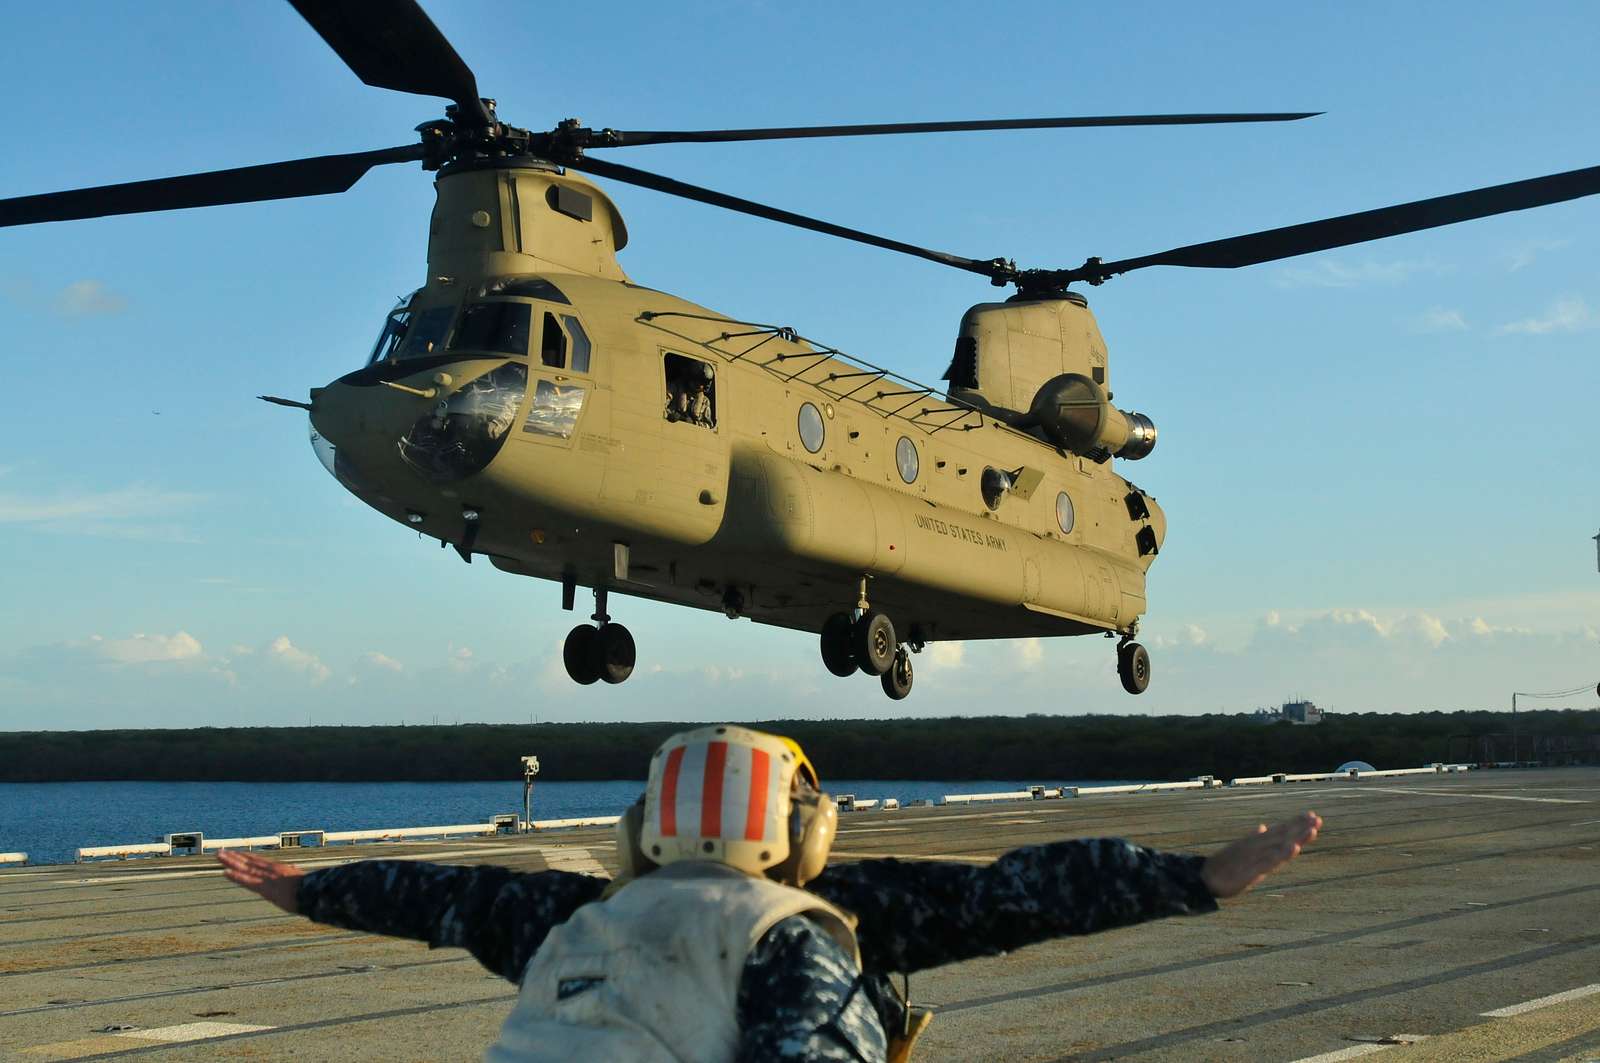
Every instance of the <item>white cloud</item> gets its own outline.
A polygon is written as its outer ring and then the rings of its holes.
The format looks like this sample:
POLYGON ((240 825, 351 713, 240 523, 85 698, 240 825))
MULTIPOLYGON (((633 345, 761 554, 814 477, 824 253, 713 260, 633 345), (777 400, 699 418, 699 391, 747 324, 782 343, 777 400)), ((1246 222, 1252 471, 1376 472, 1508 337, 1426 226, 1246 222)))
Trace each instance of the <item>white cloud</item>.
POLYGON ((137 485, 105 491, 79 491, 59 492, 47 497, 18 492, 8 493, 0 492, 0 524, 40 524, 65 521, 109 522, 169 515, 193 504, 201 496, 137 485))
POLYGON ((314 654, 293 645, 287 636, 280 635, 269 643, 265 651, 266 657, 276 664, 290 671, 307 676, 314 685, 324 682, 332 675, 331 670, 314 654))
POLYGON ((1542 253, 1563 248, 1573 243, 1570 239, 1560 239, 1556 240, 1542 240, 1530 241, 1512 250, 1509 255, 1508 271, 1515 272, 1532 264, 1542 253))
POLYGON ((154 635, 139 633, 125 639, 106 639, 97 634, 89 639, 89 647, 99 656, 115 664, 145 664, 159 662, 188 661, 203 659, 204 653, 201 643, 187 632, 181 630, 172 636, 154 635))
POLYGON ((1469 327, 1461 311, 1453 308, 1434 307, 1426 311, 1415 319, 1412 324, 1413 331, 1423 333, 1437 333, 1467 331, 1469 327))
MULTIPOLYGON (((1151 648, 1188 647, 1198 647, 1207 645, 1211 640, 1208 632, 1199 625, 1190 623, 1182 625, 1176 635, 1159 634, 1148 640, 1151 648)), ((1277 614, 1268 614, 1274 618, 1277 614)), ((1268 623, 1275 623, 1274 619, 1268 623)))
POLYGON ((1448 267, 1434 260, 1397 260, 1382 262, 1369 260, 1358 264, 1350 264, 1336 260, 1323 259, 1308 267, 1293 267, 1280 270, 1276 279, 1278 286, 1289 288, 1311 287, 1332 288, 1351 288, 1372 285, 1398 285, 1418 274, 1440 274, 1448 272, 1448 267))
POLYGON ((1036 668, 1042 663, 1044 655, 1042 641, 1037 637, 1032 637, 1019 640, 1014 643, 1019 665, 1023 670, 1030 670, 1036 668))
POLYGON ((387 655, 377 651, 371 651, 360 656, 360 663, 374 669, 398 673, 404 670, 404 665, 399 661, 387 655))
POLYGON ((962 667, 964 655, 964 642, 934 642, 927 648, 929 670, 953 670, 962 667))
POLYGON ((1570 295, 1557 300, 1545 314, 1504 324, 1495 331, 1499 334, 1541 335, 1555 333, 1572 333, 1598 327, 1600 323, 1584 299, 1570 295))
POLYGON ((54 300, 54 308, 59 315, 70 318, 113 315, 126 310, 128 303, 124 297, 109 290, 103 282, 95 279, 84 279, 70 283, 54 300))

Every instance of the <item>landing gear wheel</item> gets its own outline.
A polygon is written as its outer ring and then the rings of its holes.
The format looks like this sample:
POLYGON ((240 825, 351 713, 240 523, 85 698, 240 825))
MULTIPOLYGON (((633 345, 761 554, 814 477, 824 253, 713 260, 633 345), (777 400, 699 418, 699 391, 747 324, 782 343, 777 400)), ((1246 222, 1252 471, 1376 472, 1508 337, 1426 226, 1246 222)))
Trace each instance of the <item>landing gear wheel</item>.
POLYGON ((1149 655, 1143 646, 1136 642, 1128 642, 1118 647, 1118 672, 1124 689, 1131 694, 1141 694, 1148 688, 1151 676, 1151 667, 1149 655))
POLYGON ((898 643, 892 623, 886 615, 869 610, 856 621, 852 631, 855 661, 862 671, 872 675, 881 676, 888 672, 893 663, 898 643))
POLYGON ((893 700, 903 700, 910 693, 913 683, 913 670, 909 651, 902 645, 897 649, 890 669, 881 676, 880 680, 884 693, 893 700))
POLYGON ((829 672, 841 678, 855 674, 858 667, 854 654, 852 639, 852 620, 849 614, 841 612, 829 616, 822 627, 820 635, 820 646, 822 659, 829 672))
POLYGON ((574 681, 583 685, 591 685, 600 678, 596 648, 598 640, 598 628, 585 624, 573 628, 567 635, 563 649, 563 661, 567 672, 574 681))
POLYGON ((609 684, 621 683, 631 676, 636 660, 636 646, 631 634, 624 625, 607 622, 597 629, 592 652, 594 670, 598 677, 609 684))

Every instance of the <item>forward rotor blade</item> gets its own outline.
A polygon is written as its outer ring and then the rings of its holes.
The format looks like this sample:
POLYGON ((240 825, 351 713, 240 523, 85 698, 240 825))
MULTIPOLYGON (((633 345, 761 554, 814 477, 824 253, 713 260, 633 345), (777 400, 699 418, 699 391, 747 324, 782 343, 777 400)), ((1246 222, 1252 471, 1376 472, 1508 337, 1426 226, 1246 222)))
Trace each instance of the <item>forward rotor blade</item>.
POLYGON ((216 205, 282 199, 342 192, 351 187, 375 165, 421 160, 425 151, 420 144, 386 149, 272 163, 233 169, 20 197, 0 201, 0 227, 216 205))
POLYGON ((632 146, 672 143, 699 143, 946 132, 1060 128, 1176 125, 1294 121, 1318 115, 1324 112, 1297 113, 1243 113, 1068 117, 794 127, 691 131, 626 131, 606 130, 606 141, 595 141, 593 147, 632 146))
POLYGON ((480 99, 474 74, 415 0, 386 0, 376 4, 369 0, 289 0, 292 5, 363 82, 371 86, 455 100, 467 124, 488 125, 490 120, 480 99))
POLYGON ((841 226, 686 183, 630 167, 582 156, 575 161, 567 161, 565 165, 584 172, 813 231, 911 255, 993 278, 1005 272, 1008 265, 998 260, 980 261, 929 249, 841 226))
POLYGON ((1085 266, 1076 279, 1100 279, 1155 264, 1205 268, 1236 268, 1384 238, 1508 212, 1557 203, 1600 193, 1600 166, 1596 166, 1322 220, 1202 243, 1128 260, 1085 266))

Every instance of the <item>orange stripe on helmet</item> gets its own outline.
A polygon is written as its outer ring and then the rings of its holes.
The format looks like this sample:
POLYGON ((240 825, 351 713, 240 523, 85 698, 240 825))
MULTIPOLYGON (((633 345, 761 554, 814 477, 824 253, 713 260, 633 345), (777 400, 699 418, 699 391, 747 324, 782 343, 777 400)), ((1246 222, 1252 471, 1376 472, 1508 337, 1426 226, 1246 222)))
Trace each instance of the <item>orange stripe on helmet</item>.
POLYGON ((722 799, 724 783, 724 772, 729 744, 724 741, 714 741, 707 744, 707 748, 703 780, 700 833, 702 838, 720 838, 722 829, 722 799))
POLYGON ((744 837, 747 841, 761 841, 765 835, 765 826, 768 784, 770 769, 770 756, 765 750, 751 749, 752 761, 750 775, 750 788, 744 837))
POLYGON ((676 837, 676 803, 679 774, 686 747, 678 746, 669 752, 664 767, 661 787, 660 802, 661 833, 663 837, 676 837))

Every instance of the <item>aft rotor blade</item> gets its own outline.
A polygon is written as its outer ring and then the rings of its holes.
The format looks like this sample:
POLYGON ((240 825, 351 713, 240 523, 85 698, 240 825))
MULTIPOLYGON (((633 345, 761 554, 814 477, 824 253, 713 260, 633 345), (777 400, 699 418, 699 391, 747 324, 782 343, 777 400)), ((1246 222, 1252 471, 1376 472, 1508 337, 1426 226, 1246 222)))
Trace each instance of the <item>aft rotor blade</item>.
POLYGON ((1379 239, 1480 218, 1571 200, 1600 193, 1600 166, 1597 166, 1250 234, 1178 248, 1148 256, 1107 263, 1090 263, 1074 279, 1100 279, 1155 264, 1205 268, 1236 268, 1379 239))
POLYGON ((290 0, 291 4, 364 83, 376 87, 455 100, 466 124, 489 125, 489 117, 480 99, 473 72, 415 0, 290 0))
POLYGON ((419 144, 374 151, 327 156, 0 200, 0 227, 236 203, 263 201, 335 193, 348 190, 374 165, 421 160, 425 149, 419 144))
POLYGON ((1296 112, 1292 113, 1237 113, 1067 117, 793 127, 690 131, 628 131, 606 130, 604 141, 596 140, 593 147, 632 146, 672 143, 699 143, 947 132, 1061 128, 1181 125, 1293 121, 1315 116, 1324 112, 1296 112))
POLYGON ((1006 272, 1008 264, 995 260, 974 260, 875 235, 729 195, 630 167, 583 156, 564 164, 580 171, 813 231, 911 255, 993 278, 1006 272))

